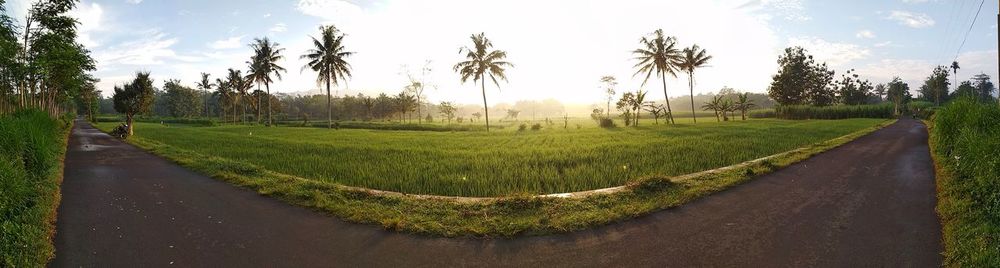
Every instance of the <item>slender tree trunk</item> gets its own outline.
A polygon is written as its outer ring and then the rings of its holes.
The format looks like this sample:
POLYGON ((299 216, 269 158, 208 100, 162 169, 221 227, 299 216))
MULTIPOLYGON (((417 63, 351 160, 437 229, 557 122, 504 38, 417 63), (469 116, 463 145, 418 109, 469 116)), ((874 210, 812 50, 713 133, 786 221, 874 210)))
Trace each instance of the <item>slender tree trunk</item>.
POLYGON ((272 119, 272 115, 270 95, 269 85, 270 84, 265 82, 266 93, 265 97, 267 100, 267 126, 271 126, 273 122, 272 119))
POLYGON ((611 97, 608 98, 607 107, 607 111, 606 109, 607 114, 606 118, 610 119, 611 118, 610 115, 610 103, 612 99, 611 97))
POLYGON ((133 129, 133 119, 134 115, 130 114, 127 114, 127 118, 126 122, 127 126, 127 130, 128 136, 132 136, 134 134, 133 129))
POLYGON ((665 79, 665 74, 661 76, 662 80, 663 89, 665 97, 666 105, 667 105, 668 117, 672 125, 675 124, 674 118, 673 118, 671 106, 669 102, 669 98, 667 93, 665 79))
POLYGON ((689 78, 690 98, 691 106, 692 116, 694 123, 697 123, 697 118, 695 110, 695 106, 693 96, 693 72, 689 72, 689 78))
POLYGON ((327 101, 328 115, 328 128, 332 128, 332 98, 329 79, 327 79, 326 84, 327 93, 328 99, 327 97, 328 103, 327 101))
POLYGON ((487 100, 485 94, 485 82, 483 79, 481 82, 481 86, 483 97, 484 109, 486 121, 486 127, 488 133, 489 131, 489 116, 487 100))

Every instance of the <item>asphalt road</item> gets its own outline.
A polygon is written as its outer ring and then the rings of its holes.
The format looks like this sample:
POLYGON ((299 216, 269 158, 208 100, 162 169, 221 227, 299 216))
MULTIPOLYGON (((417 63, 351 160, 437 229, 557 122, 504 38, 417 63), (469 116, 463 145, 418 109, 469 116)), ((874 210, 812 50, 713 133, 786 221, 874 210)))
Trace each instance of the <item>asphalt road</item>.
POLYGON ((412 267, 469 266, 626 266, 683 267, 698 266, 795 267, 933 267, 941 265, 941 229, 935 211, 935 186, 925 127, 918 121, 906 119, 850 143, 748 183, 679 207, 625 222, 569 234, 511 239, 452 239, 427 237, 389 232, 374 226, 347 223, 327 215, 289 205, 193 172, 107 136, 79 120, 70 138, 57 225, 56 258, 50 265, 56 267, 331 267, 354 266, 412 267))

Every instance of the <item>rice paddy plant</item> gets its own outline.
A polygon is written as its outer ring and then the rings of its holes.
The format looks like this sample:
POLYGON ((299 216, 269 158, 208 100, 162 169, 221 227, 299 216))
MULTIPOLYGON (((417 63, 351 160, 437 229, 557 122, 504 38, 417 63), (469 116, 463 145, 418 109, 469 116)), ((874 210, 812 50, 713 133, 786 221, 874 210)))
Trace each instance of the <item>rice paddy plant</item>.
POLYGON ((602 129, 597 127, 578 129, 544 128, 538 131, 461 132, 389 131, 354 129, 333 130, 314 128, 270 128, 247 126, 192 127, 139 123, 136 130, 138 137, 194 152, 252 164, 273 171, 315 180, 334 182, 346 185, 409 193, 454 196, 503 196, 526 193, 535 194, 569 192, 619 186, 633 180, 656 175, 680 175, 729 165, 793 149, 844 135, 885 121, 873 119, 853 119, 833 121, 758 120, 674 126, 648 125, 637 128, 602 129))

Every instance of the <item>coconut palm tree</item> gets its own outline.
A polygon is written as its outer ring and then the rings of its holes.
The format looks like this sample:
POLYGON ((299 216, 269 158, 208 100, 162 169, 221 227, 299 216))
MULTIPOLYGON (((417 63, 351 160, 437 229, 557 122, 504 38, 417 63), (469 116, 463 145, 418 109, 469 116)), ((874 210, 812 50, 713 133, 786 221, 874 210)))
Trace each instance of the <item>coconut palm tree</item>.
POLYGON ((332 105, 331 84, 336 85, 342 80, 351 77, 351 68, 346 59, 355 53, 346 51, 342 43, 344 37, 335 26, 320 26, 321 35, 319 40, 312 36, 313 48, 308 50, 305 54, 300 56, 301 59, 308 59, 309 61, 306 65, 302 67, 302 71, 308 68, 317 72, 317 84, 321 84, 325 83, 327 95, 328 127, 332 129, 332 105))
POLYGON ((205 105, 205 116, 207 119, 209 112, 209 107, 208 103, 209 99, 209 92, 215 85, 210 80, 210 75, 207 73, 201 73, 201 79, 200 83, 199 81, 196 86, 200 89, 204 91, 205 101, 204 99, 205 105))
POLYGON ((953 71, 953 75, 955 82, 954 86, 955 84, 956 90, 959 85, 958 81, 957 80, 957 70, 960 69, 959 63, 957 61, 953 61, 953 62, 950 67, 953 71))
POLYGON ((484 33, 470 35, 473 43, 473 47, 464 47, 459 50, 460 54, 465 53, 466 61, 462 61, 455 65, 453 69, 461 75, 461 80, 464 84, 471 77, 474 82, 480 82, 482 93, 486 118, 486 125, 487 133, 489 130, 489 119, 488 106, 485 93, 485 80, 487 76, 493 81, 495 85, 499 88, 499 84, 497 78, 506 81, 505 71, 507 67, 515 67, 512 63, 505 61, 507 53, 501 50, 492 50, 493 44, 489 39, 485 37, 484 33))
MULTIPOLYGON (((270 99, 270 95, 269 84, 273 82, 272 75, 279 80, 281 80, 281 74, 286 69, 276 63, 284 58, 281 54, 285 49, 279 47, 278 42, 273 42, 266 37, 256 39, 250 46, 254 51, 254 55, 252 59, 253 65, 257 65, 253 74, 253 80, 259 84, 264 84, 266 91, 266 95, 264 99, 270 99)), ((272 123, 272 114, 271 101, 267 102, 267 121, 266 125, 270 127, 272 123)))
MULTIPOLYGON (((239 121, 241 122, 245 121, 246 105, 243 101, 241 106, 241 100, 247 95, 247 91, 249 88, 249 83, 246 83, 241 71, 230 68, 228 71, 227 79, 226 83, 235 94, 234 101, 234 108, 239 105, 241 110, 241 117, 239 121)), ((234 111, 234 122, 236 122, 236 111, 234 111)))
POLYGON ((675 123, 673 118, 666 87, 666 80, 667 74, 676 77, 677 68, 676 63, 682 58, 679 52, 676 48, 676 41, 674 37, 665 37, 663 33, 662 29, 658 29, 649 36, 643 37, 640 41, 641 47, 631 52, 637 56, 633 59, 640 61, 633 66, 638 69, 634 76, 645 73, 646 76, 642 83, 643 87, 649 79, 654 73, 662 79, 664 95, 668 110, 668 114, 671 124, 675 123))
POLYGON ((227 107, 231 108, 235 113, 235 107, 231 107, 234 105, 234 99, 233 92, 227 82, 217 78, 216 83, 217 87, 215 92, 213 94, 217 96, 218 103, 220 108, 220 115, 224 123, 226 120, 226 111, 227 107))
POLYGON ((683 49, 683 57, 677 64, 678 68, 688 74, 689 78, 690 99, 692 108, 692 117, 695 123, 697 123, 697 119, 695 111, 695 106, 693 97, 694 73, 697 68, 705 67, 709 60, 713 58, 709 54, 708 56, 706 51, 697 45, 693 45, 692 47, 683 49))
POLYGON ((255 119, 256 122, 259 123, 261 118, 260 109, 260 99, 257 92, 260 91, 260 84, 259 80, 261 80, 260 76, 263 76, 262 66, 260 62, 256 57, 252 57, 251 60, 246 62, 248 66, 247 74, 244 76, 244 80, 251 89, 255 85, 257 89, 248 93, 251 102, 251 106, 254 107, 257 115, 255 119))
POLYGON ((635 95, 633 99, 631 104, 634 111, 634 126, 639 126, 639 120, 642 109, 642 107, 645 103, 645 99, 648 92, 642 91, 643 90, 638 90, 635 95))
POLYGON ((743 93, 737 95, 737 99, 734 105, 735 110, 741 111, 742 120, 746 121, 746 115, 749 110, 756 106, 753 102, 749 97, 749 93, 743 93))

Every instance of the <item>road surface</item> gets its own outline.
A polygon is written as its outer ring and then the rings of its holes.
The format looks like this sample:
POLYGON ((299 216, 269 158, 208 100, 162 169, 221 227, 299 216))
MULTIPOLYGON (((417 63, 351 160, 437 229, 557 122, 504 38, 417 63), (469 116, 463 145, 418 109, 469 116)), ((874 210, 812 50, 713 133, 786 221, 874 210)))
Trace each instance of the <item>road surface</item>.
POLYGON ((365 266, 402 267, 482 266, 638 266, 642 267, 737 266, 761 267, 816 266, 862 267, 933 267, 941 265, 940 225, 935 212, 935 186, 925 127, 919 121, 904 119, 892 125, 840 147, 729 190, 681 206, 617 224, 568 234, 510 239, 436 238, 384 231, 375 226, 348 223, 314 211, 292 206, 193 172, 101 133, 84 122, 78 121, 70 139, 58 218, 54 267, 320 267, 365 266))

